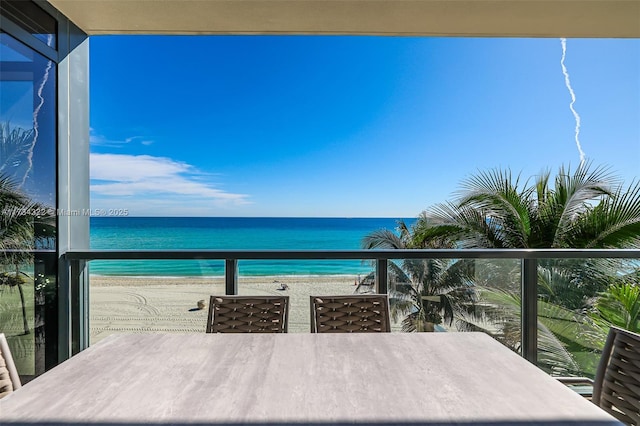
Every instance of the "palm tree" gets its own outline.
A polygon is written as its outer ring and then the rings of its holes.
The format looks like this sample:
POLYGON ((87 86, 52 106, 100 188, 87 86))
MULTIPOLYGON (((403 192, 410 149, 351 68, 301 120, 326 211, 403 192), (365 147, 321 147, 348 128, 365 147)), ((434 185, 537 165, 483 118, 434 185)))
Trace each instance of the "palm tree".
MULTIPOLYGON (((581 163, 574 172, 560 168, 551 187, 550 172, 544 172, 529 185, 522 184, 519 176, 514 178, 510 171, 496 169, 481 173, 463 182, 458 198, 453 202, 439 204, 425 212, 417 220, 414 245, 437 244, 446 240, 445 247, 473 248, 640 248, 640 181, 625 187, 604 167, 593 168, 589 163, 581 163)), ((611 261, 582 261, 568 259, 564 260, 541 260, 539 278, 547 301, 557 303, 572 309, 582 307, 598 292, 606 289, 606 280, 602 270, 611 271, 613 267, 620 267, 611 261)))
MULTIPOLYGON (((479 331, 488 334, 516 352, 521 349, 521 296, 518 290, 520 269, 513 260, 488 262, 481 267, 472 260, 427 259, 423 260, 406 259, 399 264, 390 261, 389 270, 391 313, 395 322, 402 317, 402 330, 408 332, 432 331, 440 325, 453 326, 460 331, 479 331)), ((606 333, 585 316, 541 299, 538 304, 539 315, 538 330, 539 350, 538 365, 558 375, 588 374, 597 359, 596 351, 603 343, 602 338, 606 333), (578 363, 572 353, 584 354, 578 363)), ((415 235, 416 227, 408 227, 400 221, 397 233, 387 230, 378 230, 364 238, 362 244, 364 248, 404 249, 417 248, 415 235)), ((556 282, 558 286, 559 277, 552 277, 556 282)))
MULTIPOLYGON (((548 171, 530 181, 523 181, 508 170, 496 169, 480 173, 464 181, 454 201, 439 204, 423 212, 410 229, 403 222, 399 224, 400 233, 395 237, 404 245, 388 244, 386 248, 640 248, 640 181, 625 188, 606 167, 593 168, 590 163, 581 163, 574 172, 561 166, 553 181, 548 171)), ((628 268, 617 260, 539 260, 538 278, 540 292, 538 325, 540 346, 551 370, 579 371, 584 368, 573 361, 572 353, 585 353, 584 358, 601 346, 604 329, 584 314, 598 293, 605 290, 614 271, 628 268)), ((497 281, 476 274, 471 282, 475 303, 457 311, 456 327, 461 330, 481 330, 493 335, 515 350, 519 348, 519 329, 520 297, 519 291, 507 285, 500 288, 485 285, 497 281)), ((390 231, 380 230, 363 239, 363 248, 376 248, 375 240, 394 241, 390 231)), ((506 277, 506 282, 512 282, 511 276, 520 272, 507 264, 487 269, 489 275, 506 277)))
MULTIPOLYGON (((398 321, 402 315, 402 331, 430 332, 443 323, 451 325, 458 312, 468 310, 474 301, 474 291, 470 284, 473 270, 468 267, 472 264, 463 260, 433 259, 404 259, 400 265, 390 261, 391 288, 390 293, 390 309, 393 320, 398 321)), ((362 240, 362 247, 366 249, 399 249, 414 248, 412 230, 401 220, 398 224, 399 235, 387 230, 376 231, 362 240)))

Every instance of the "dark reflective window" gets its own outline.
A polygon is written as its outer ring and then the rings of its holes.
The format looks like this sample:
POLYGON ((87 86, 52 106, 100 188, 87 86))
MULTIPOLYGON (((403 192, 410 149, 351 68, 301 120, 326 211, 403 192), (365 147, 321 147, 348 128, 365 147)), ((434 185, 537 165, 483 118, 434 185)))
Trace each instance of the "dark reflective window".
POLYGON ((41 373, 55 361, 56 329, 57 320, 56 245, 56 64, 5 33, 0 33, 0 216, 2 223, 0 230, 0 329, 7 337, 20 374, 26 379, 41 373))
POLYGON ((21 0, 2 0, 0 3, 0 13, 4 16, 10 17, 12 21, 51 48, 57 49, 57 41, 56 37, 57 31, 57 22, 54 18, 33 2, 21 0))

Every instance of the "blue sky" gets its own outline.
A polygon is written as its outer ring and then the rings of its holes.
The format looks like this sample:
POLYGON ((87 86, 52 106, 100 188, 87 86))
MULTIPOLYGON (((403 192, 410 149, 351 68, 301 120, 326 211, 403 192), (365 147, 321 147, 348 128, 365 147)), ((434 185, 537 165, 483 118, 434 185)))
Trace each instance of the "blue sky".
MULTIPOLYGON (((450 199, 462 180, 479 171, 502 166, 529 177, 545 169, 555 170, 562 164, 576 167, 581 160, 575 139, 576 120, 569 107, 571 100, 561 65, 562 49, 560 39, 431 38, 305 36, 95 36, 91 38, 91 208, 126 209, 135 216, 251 216, 414 217, 429 206, 450 199)), ((587 159, 598 165, 608 165, 629 184, 640 171, 640 40, 568 39, 564 61, 576 99, 574 107, 581 120, 579 139, 587 159)))

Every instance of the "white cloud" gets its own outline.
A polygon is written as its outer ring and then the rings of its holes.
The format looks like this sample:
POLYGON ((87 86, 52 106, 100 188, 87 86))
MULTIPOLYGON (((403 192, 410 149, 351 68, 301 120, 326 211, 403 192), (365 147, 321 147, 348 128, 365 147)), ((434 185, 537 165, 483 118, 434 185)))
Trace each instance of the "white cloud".
POLYGON ((144 155, 102 154, 92 153, 90 157, 91 175, 91 179, 111 181, 128 182, 136 182, 154 178, 171 177, 188 172, 192 167, 185 163, 178 162, 169 158, 144 155))
POLYGON ((117 140, 109 139, 103 135, 99 134, 92 128, 90 128, 90 144, 95 146, 118 147, 136 142, 146 146, 151 145, 154 141, 149 139, 144 136, 134 136, 128 137, 123 140, 117 140))
POLYGON ((154 142, 151 140, 146 139, 144 136, 134 136, 126 138, 124 142, 128 144, 134 142, 138 142, 143 145, 147 146, 152 144, 154 142))
POLYGON ((124 141, 120 141, 110 140, 102 135, 96 133, 94 129, 90 127, 90 145, 99 146, 120 146, 124 144, 124 141))
POLYGON ((92 153, 90 158, 91 188, 92 198, 102 205, 108 202, 112 207, 115 202, 120 203, 119 207, 126 208, 125 204, 138 207, 132 214, 149 214, 143 207, 154 209, 171 206, 175 214, 180 211, 180 206, 183 206, 185 215, 196 206, 203 214, 207 209, 224 207, 229 208, 250 204, 247 195, 228 192, 207 181, 204 175, 189 164, 168 158, 143 155, 102 154, 92 153))

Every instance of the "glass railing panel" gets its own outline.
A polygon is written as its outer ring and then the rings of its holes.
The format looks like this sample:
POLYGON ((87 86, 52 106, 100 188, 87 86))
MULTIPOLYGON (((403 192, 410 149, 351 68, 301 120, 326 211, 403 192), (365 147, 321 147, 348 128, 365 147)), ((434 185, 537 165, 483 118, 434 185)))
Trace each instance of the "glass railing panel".
MULTIPOLYGON (((604 339, 611 324, 635 331, 640 327, 640 295, 638 259, 597 258, 549 259, 544 251, 533 263, 527 252, 523 254, 524 260, 509 252, 499 259, 471 256, 449 259, 450 253, 443 252, 444 258, 435 258, 430 251, 424 257, 375 261, 353 259, 353 254, 336 252, 336 259, 318 260, 307 258, 308 252, 268 252, 269 260, 251 259, 253 255, 260 257, 261 253, 229 252, 229 259, 174 260, 159 260, 91 261, 91 343, 96 342, 112 332, 203 332, 206 322, 206 309, 210 294, 225 294, 225 260, 236 266, 238 294, 242 295, 263 294, 288 294, 291 298, 290 332, 309 332, 309 295, 376 293, 376 265, 386 266, 393 331, 418 332, 484 332, 514 351, 532 360, 534 354, 541 368, 555 376, 594 376, 604 339), (536 291, 521 292, 524 278, 532 280, 536 291), (537 318, 522 318, 522 312, 533 312, 537 309, 537 318), (286 255, 292 255, 299 260, 287 260, 286 255), (110 262, 118 264, 110 270, 110 262), (522 323, 530 325, 524 331, 522 323)), ((194 256, 209 257, 206 252, 194 256)))
POLYGON ((211 259, 175 260, 170 259, 164 260, 123 260, 94 260, 90 262, 90 272, 92 275, 107 276, 123 276, 170 277, 197 277, 224 276, 225 266, 224 260, 211 259))
POLYGON ((640 271, 638 260, 622 259, 540 259, 538 263, 538 366, 553 375, 562 376, 594 377, 601 356, 601 352, 610 325, 614 325, 637 332, 639 324, 638 312, 640 312, 639 283, 640 271))
MULTIPOLYGON (((378 252, 376 265, 386 272, 392 310, 400 320, 395 327, 404 328, 412 324, 413 331, 448 332, 483 331, 516 352, 521 352, 529 327, 522 329, 522 307, 532 301, 537 310, 536 325, 538 365, 553 375, 593 375, 607 328, 610 323, 637 331, 640 302, 638 286, 640 274, 638 259, 546 259, 550 252, 544 252, 533 262, 529 252, 522 252, 524 259, 430 258, 434 253, 416 253, 426 258, 385 260, 393 254, 378 252), (523 268, 527 279, 532 276, 535 292, 529 301, 523 299, 523 268)), ((91 332, 98 320, 101 302, 111 324, 104 326, 106 332, 188 332, 203 333, 206 322, 206 306, 198 306, 199 300, 207 303, 209 294, 225 294, 224 275, 155 276, 151 274, 163 269, 175 271, 178 264, 185 262, 184 270, 201 270, 204 264, 224 270, 222 260, 166 260, 141 262, 136 276, 110 275, 91 275, 91 332), (182 326, 186 317, 191 324, 182 326)), ((307 332, 308 305, 296 311, 294 292, 307 288, 297 299, 307 304, 309 294, 350 294, 375 290, 376 272, 370 262, 343 260, 316 261, 304 259, 291 264, 284 260, 239 260, 237 269, 239 294, 289 294, 292 298, 292 316, 301 315, 305 320, 292 319, 290 332, 307 332), (322 274, 307 264, 320 263, 324 270, 336 274, 322 274), (256 272, 261 268, 266 271, 263 276, 256 272), (348 265, 364 269, 349 270, 348 265)), ((241 253, 199 252, 196 256, 205 257, 230 255, 227 261, 240 257, 261 256, 265 252, 241 253)), ((103 253, 89 255, 150 257, 158 254, 139 252, 103 253)), ((25 267, 33 270, 34 293, 39 287, 38 264, 25 267)), ((292 255, 304 257, 309 253, 268 252, 269 257, 292 255)), ((170 252, 166 256, 187 257, 189 252, 170 252)), ((93 261, 91 269, 106 272, 108 268, 99 269, 101 262, 93 261)), ((459 253, 438 252, 440 256, 465 256, 459 253)), ((328 255, 338 257, 347 255, 336 252, 328 255)), ((486 252, 470 254, 485 256, 486 252)), ((70 271, 79 266, 73 263, 70 271)))
POLYGON ((475 259, 477 260, 466 260, 473 263, 471 289, 474 301, 466 316, 458 324, 458 329, 466 331, 479 331, 487 333, 513 351, 521 354, 522 328, 522 261, 518 259, 475 259))
POLYGON ((374 291, 373 278, 373 270, 370 262, 355 260, 246 260, 238 262, 238 285, 240 295, 288 295, 290 304, 288 332, 293 333, 310 333, 310 296, 335 295, 348 295, 360 293, 366 293, 374 291))
POLYGON ((487 333, 516 352, 520 352, 521 332, 521 261, 517 259, 405 259, 389 261, 388 268, 389 291, 392 319, 400 330, 410 332, 459 332, 474 331, 487 333))
POLYGON ((207 311, 198 307, 198 302, 202 300, 208 301, 210 294, 224 294, 224 260, 110 260, 108 261, 91 261, 89 267, 90 271, 89 310, 90 344, 94 344, 112 334, 125 333, 151 333, 155 332, 198 333, 205 331, 207 311))
MULTIPOLYGON (((112 334, 165 332, 194 333, 204 332, 210 295, 225 295, 225 262, 220 260, 96 260, 90 262, 90 309, 90 344, 94 344, 112 334)), ((357 260, 240 260, 238 264, 238 295, 290 295, 289 332, 310 332, 309 299, 310 295, 346 295, 373 291, 373 276, 371 263, 357 260)))

